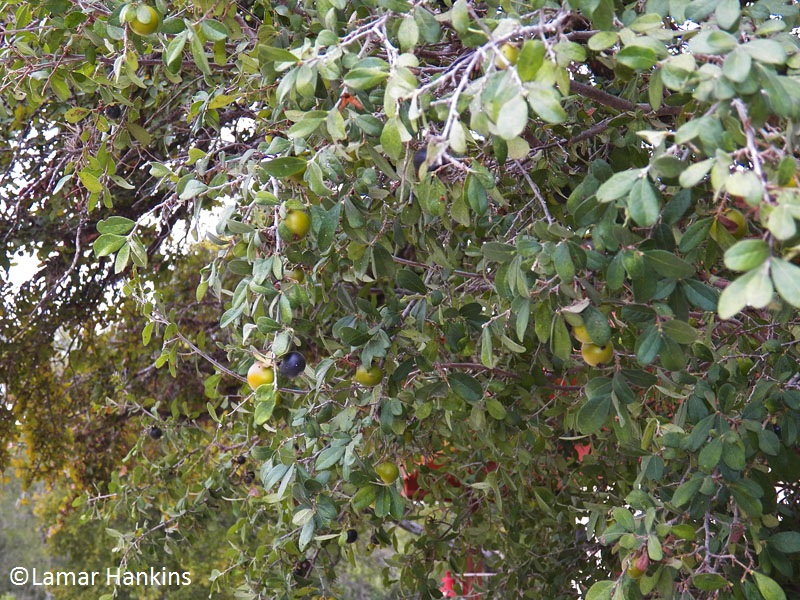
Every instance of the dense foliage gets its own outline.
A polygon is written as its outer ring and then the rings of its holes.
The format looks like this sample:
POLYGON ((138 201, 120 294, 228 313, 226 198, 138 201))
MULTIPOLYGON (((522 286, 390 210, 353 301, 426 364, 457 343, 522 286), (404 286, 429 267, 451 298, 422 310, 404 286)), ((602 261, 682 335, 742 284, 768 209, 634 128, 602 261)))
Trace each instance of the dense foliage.
POLYGON ((798 139, 800 64, 799 7, 775 0, 504 2, 373 0, 133 3, 48 1, 0 3, 0 119, 7 147, 0 152, 3 268, 19 253, 35 253, 42 269, 18 291, 3 283, 0 440, 5 465, 24 447, 26 480, 71 478, 73 493, 58 510, 70 536, 81 529, 75 519, 105 522, 118 558, 129 568, 186 556, 203 586, 224 597, 289 598, 336 595, 341 566, 373 548, 394 548, 385 573, 409 597, 440 597, 444 572, 452 572, 454 593, 495 598, 783 598, 797 596, 800 547, 800 383, 797 342, 800 333, 798 139), (256 360, 274 370, 275 379, 251 389, 246 375, 256 360), (210 549, 204 560, 187 557, 196 546, 210 549))

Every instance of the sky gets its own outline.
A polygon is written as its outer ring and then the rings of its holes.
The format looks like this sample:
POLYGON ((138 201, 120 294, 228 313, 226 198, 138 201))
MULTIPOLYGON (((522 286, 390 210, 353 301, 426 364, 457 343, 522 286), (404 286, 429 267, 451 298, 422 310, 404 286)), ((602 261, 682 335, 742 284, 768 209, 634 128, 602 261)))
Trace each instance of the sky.
POLYGON ((12 265, 8 273, 8 279, 14 289, 18 289, 21 285, 31 279, 34 275, 39 265, 38 261, 35 257, 28 255, 17 255, 12 260, 12 265))

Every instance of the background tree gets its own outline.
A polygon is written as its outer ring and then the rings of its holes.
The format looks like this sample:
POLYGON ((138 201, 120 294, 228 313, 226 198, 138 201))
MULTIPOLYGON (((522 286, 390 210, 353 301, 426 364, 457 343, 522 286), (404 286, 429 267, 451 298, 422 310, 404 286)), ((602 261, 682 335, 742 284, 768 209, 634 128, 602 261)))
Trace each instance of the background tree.
MULTIPOLYGON (((114 377, 90 362, 85 383, 103 381, 110 414, 137 413, 159 421, 160 436, 122 436, 99 470, 84 477, 74 505, 109 521, 122 510, 139 512, 141 525, 115 534, 122 555, 146 563, 155 546, 178 552, 214 520, 224 526, 225 567, 208 572, 209 585, 256 598, 335 593, 341 560, 357 560, 349 529, 372 546, 394 546, 396 575, 405 594, 437 598, 445 570, 455 573, 454 589, 493 597, 566 598, 785 598, 797 592, 800 391, 797 378, 797 133, 800 99, 797 6, 778 1, 445 3, 384 0, 269 3, 69 3, 4 5, 0 117, 8 140, 1 191, 6 265, 17 252, 35 252, 43 264, 33 281, 3 300, 3 439, 27 441, 30 477, 59 472, 76 439, 58 425, 77 400, 63 381, 123 319, 112 293, 135 301, 145 347, 162 344, 154 363, 176 378, 161 397, 137 388, 139 372, 166 386, 125 338, 114 377), (164 245, 172 233, 195 230, 214 219, 194 260, 199 282, 186 275, 184 254, 164 245), (275 365, 275 380, 250 390, 244 378, 255 360, 275 365), (195 287, 195 301, 220 314, 212 328, 180 289, 195 287), (68 355, 53 339, 76 343, 68 355)), ((90 428, 103 418, 83 412, 90 428)))

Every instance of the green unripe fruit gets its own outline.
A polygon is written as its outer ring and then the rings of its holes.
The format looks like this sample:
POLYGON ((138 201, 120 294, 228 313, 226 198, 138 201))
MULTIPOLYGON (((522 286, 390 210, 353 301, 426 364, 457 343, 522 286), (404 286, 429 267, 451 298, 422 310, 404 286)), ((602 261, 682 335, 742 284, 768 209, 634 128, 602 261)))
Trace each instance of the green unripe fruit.
POLYGON ((596 345, 592 343, 583 344, 581 351, 581 354, 585 362, 592 367, 607 363, 613 358, 613 345, 610 341, 606 346, 602 347, 596 345))
POLYGON ((385 484, 389 485, 395 482, 399 476, 399 469, 396 464, 388 462, 382 462, 375 467, 376 472, 385 484))
POLYGON ((574 337, 580 342, 589 344, 593 342, 585 326, 580 325, 573 328, 572 332, 574 337))
POLYGON ((140 4, 136 9, 133 17, 129 22, 129 28, 139 35, 146 36, 155 32, 158 28, 160 23, 160 19, 158 14, 154 8, 144 4, 140 4))
POLYGON ((274 383, 274 369, 270 366, 257 360, 249 369, 247 375, 247 382, 254 391, 261 385, 274 383))
POLYGON ((301 210, 289 210, 285 217, 281 223, 283 227, 279 227, 279 233, 281 237, 286 239, 283 232, 288 233, 288 240, 300 239, 306 236, 310 228, 311 223, 309 215, 305 212, 301 210))
POLYGON ((520 50, 515 46, 506 42, 500 48, 500 54, 495 55, 494 62, 496 68, 502 70, 506 69, 508 66, 516 64, 520 50))
POLYGON ((383 377, 383 372, 379 367, 375 366, 367 368, 363 365, 360 365, 356 370, 353 378, 356 383, 368 387, 372 387, 380 383, 383 377))

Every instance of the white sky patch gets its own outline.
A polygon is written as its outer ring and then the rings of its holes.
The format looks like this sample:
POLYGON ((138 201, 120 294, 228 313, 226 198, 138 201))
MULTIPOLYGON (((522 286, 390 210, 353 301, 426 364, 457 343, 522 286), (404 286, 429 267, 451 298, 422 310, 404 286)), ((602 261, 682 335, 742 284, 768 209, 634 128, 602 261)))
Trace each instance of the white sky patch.
POLYGON ((17 255, 11 262, 11 266, 8 272, 8 280, 10 283, 13 291, 17 291, 25 283, 32 279, 40 266, 38 259, 31 255, 17 255))

